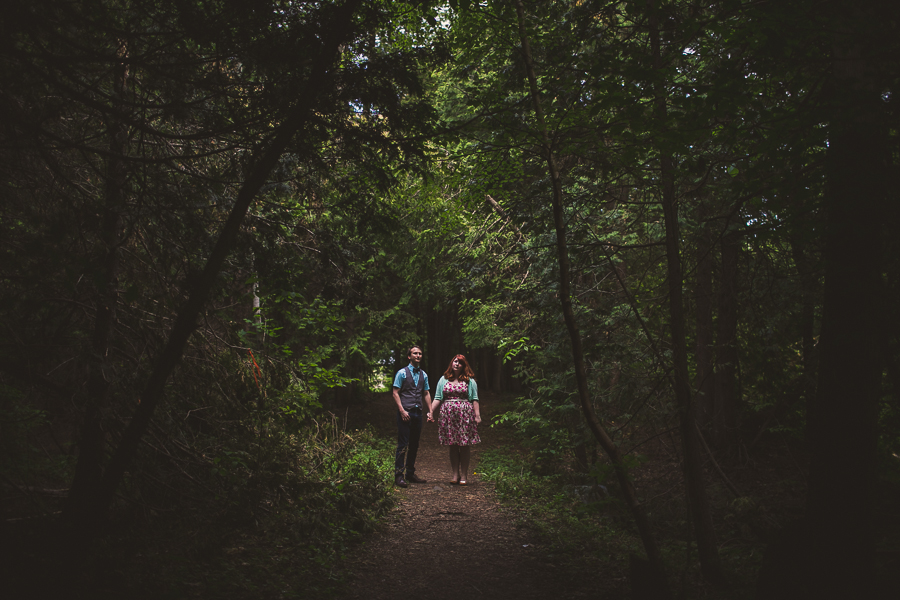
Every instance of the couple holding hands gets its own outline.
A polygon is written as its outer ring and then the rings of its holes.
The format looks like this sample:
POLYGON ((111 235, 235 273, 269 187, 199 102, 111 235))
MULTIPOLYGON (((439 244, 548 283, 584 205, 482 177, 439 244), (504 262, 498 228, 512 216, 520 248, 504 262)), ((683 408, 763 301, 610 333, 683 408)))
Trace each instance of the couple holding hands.
POLYGON ((423 354, 421 347, 415 345, 408 350, 409 365, 398 371, 394 379, 392 392, 398 411, 398 442, 395 464, 395 485, 407 488, 408 482, 425 484, 426 480, 415 475, 415 464, 423 423, 423 410, 429 423, 434 421, 434 411, 440 404, 439 442, 445 446, 449 446, 452 477, 451 483, 466 486, 470 459, 470 446, 481 442, 477 429, 481 420, 477 389, 473 373, 465 357, 460 354, 455 356, 437 384, 433 403, 431 398, 427 375, 420 367, 423 354))

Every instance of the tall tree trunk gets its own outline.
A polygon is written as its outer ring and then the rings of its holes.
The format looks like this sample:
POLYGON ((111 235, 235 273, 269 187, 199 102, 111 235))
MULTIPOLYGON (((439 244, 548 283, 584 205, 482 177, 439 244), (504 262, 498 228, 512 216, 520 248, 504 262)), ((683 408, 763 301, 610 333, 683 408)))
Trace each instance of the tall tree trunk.
POLYGON ((713 524, 706 492, 700 444, 695 425, 696 420, 689 379, 682 293, 683 281, 678 244, 679 230, 671 176, 671 159, 663 157, 661 161, 663 188, 663 202, 666 236, 667 273, 673 368, 674 389, 678 405, 686 491, 696 538, 702 571, 706 579, 717 582, 723 579, 713 524))
POLYGON ((695 306, 697 322, 697 330, 695 342, 696 378, 696 416, 699 426, 705 429, 711 426, 714 412, 715 389, 714 344, 714 328, 712 303, 713 291, 713 275, 714 263, 708 231, 703 230, 701 242, 697 245, 697 261, 695 291, 695 306))
MULTIPOLYGON (((703 575, 709 581, 720 582, 723 578, 714 529, 706 492, 701 450, 689 377, 682 290, 684 284, 679 246, 680 236, 675 195, 673 159, 667 150, 659 150, 660 175, 665 227, 665 239, 674 389, 678 406, 686 491, 703 575)), ((661 73, 662 65, 657 10, 651 1, 649 21, 651 48, 655 69, 661 73)), ((660 126, 665 127, 668 119, 666 93, 659 90, 660 83, 655 96, 655 117, 660 126)))
POLYGON ((802 383, 800 393, 807 404, 813 400, 815 393, 815 387, 816 361, 814 356, 815 350, 815 313, 816 279, 812 262, 802 243, 795 232, 791 235, 790 242, 792 255, 799 279, 801 299, 800 329, 802 348, 802 383))
MULTIPOLYGON (((99 288, 97 292, 89 369, 75 472, 64 515, 68 516, 82 512, 96 500, 102 478, 105 440, 102 420, 108 401, 110 371, 109 350, 111 337, 115 328, 118 299, 118 280, 122 234, 122 212, 124 208, 126 180, 125 158, 128 132, 126 125, 116 117, 110 115, 108 125, 109 153, 108 157, 104 199, 99 234, 102 253, 99 263, 99 288)), ((115 102, 124 103, 128 80, 127 47, 123 40, 116 53, 120 60, 116 65, 113 85, 115 102)), ((84 522, 68 521, 66 527, 84 525, 84 522)))
MULTIPOLYGON (((431 384, 435 384, 454 356, 461 353, 465 354, 462 339, 462 331, 459 318, 457 304, 451 304, 437 309, 429 308, 426 317, 427 341, 428 357, 428 371, 431 384)), ((477 372, 476 376, 480 386, 484 382, 484 390, 488 389, 485 373, 477 372)), ((469 360, 474 361, 475 356, 468 356, 469 360)))
MULTIPOLYGON (((196 327, 197 319, 216 281, 221 268, 232 249, 245 216, 253 200, 293 138, 304 126, 313 114, 314 105, 318 98, 314 90, 327 90, 331 71, 340 47, 351 28, 353 16, 362 0, 348 0, 337 12, 334 22, 323 33, 321 50, 313 59, 309 80, 305 88, 312 92, 300 96, 283 123, 277 129, 268 146, 260 152, 238 193, 234 206, 231 211, 202 272, 194 283, 187 299, 178 312, 166 343, 139 397, 139 403, 104 473, 96 494, 88 502, 76 497, 69 506, 66 521, 85 523, 84 531, 95 531, 106 515, 115 493, 135 455, 142 437, 156 408, 163 398, 165 386, 171 373, 179 362, 188 339, 196 327)), ((72 540, 81 546, 89 540, 72 540)))
MULTIPOLYGON (((825 290, 817 397, 808 414, 811 455, 807 508, 810 566, 807 575, 809 597, 871 598, 874 573, 874 536, 872 516, 877 410, 881 372, 878 351, 881 302, 882 234, 887 196, 889 154, 881 117, 880 89, 871 81, 870 65, 864 56, 865 32, 838 31, 834 47, 833 92, 836 98, 828 136, 826 206, 825 290)), ((870 5, 867 13, 855 3, 837 2, 830 6, 835 23, 877 19, 877 10, 870 5)))
POLYGON ((740 241, 738 235, 732 232, 723 235, 720 243, 721 259, 719 274, 719 284, 716 296, 717 300, 715 389, 714 400, 713 438, 716 446, 723 448, 733 443, 733 435, 737 428, 737 404, 738 400, 737 385, 738 360, 737 335, 737 290, 739 245, 740 241))
POLYGON ((589 392, 580 332, 576 321, 571 298, 570 283, 570 263, 566 237, 567 228, 564 216, 562 188, 560 174, 552 148, 540 101, 535 70, 525 23, 524 9, 521 0, 515 0, 523 58, 526 69, 531 97, 542 142, 542 149, 546 159, 552 182, 552 206, 556 235, 559 270, 559 297, 564 318, 572 345, 573 363, 581 408, 588 426, 610 459, 642 540, 650 565, 661 584, 665 587, 665 570, 661 555, 651 532, 647 516, 637 496, 622 455, 595 415, 589 392))
POLYGON ((492 350, 492 359, 494 366, 494 376, 492 382, 492 391, 499 393, 503 393, 503 363, 502 356, 496 350, 492 350))

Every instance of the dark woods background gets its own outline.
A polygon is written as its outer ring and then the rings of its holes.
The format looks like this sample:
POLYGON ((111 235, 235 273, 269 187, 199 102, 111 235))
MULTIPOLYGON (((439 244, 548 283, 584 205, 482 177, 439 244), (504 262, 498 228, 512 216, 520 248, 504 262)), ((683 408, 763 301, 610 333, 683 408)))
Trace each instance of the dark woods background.
POLYGON ((633 567, 656 585, 633 593, 695 597, 876 597, 896 583, 900 468, 900 352, 897 169, 898 10, 895 2, 586 1, 389 2, 37 0, 6 3, 0 26, 0 499, 4 573, 23 596, 61 589, 89 595, 241 597, 278 589, 315 598, 338 588, 331 567, 352 541, 363 539, 391 506, 390 442, 344 422, 370 408, 414 342, 425 346, 425 366, 434 384, 455 353, 468 355, 482 391, 507 394, 499 425, 518 432, 516 458, 485 458, 484 472, 509 499, 543 507, 548 542, 580 580, 633 567), (609 491, 610 499, 578 496, 581 489, 609 491))

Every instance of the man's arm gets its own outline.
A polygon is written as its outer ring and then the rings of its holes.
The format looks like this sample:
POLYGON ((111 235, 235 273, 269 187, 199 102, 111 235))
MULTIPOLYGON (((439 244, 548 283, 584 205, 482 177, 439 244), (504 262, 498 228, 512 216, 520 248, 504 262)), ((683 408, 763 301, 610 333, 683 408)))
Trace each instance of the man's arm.
POLYGON ((433 422, 433 413, 443 401, 443 389, 445 382, 445 378, 441 375, 436 386, 436 391, 435 395, 433 399, 429 404, 429 411, 431 415, 431 419, 433 422))
POLYGON ((401 400, 399 394, 399 387, 392 387, 392 394, 395 404, 396 404, 400 414, 403 421, 408 421, 410 417, 408 412, 403 408, 401 400))
POLYGON ((424 393, 424 404, 428 409, 427 417, 427 421, 433 421, 433 410, 431 398, 430 391, 426 389, 424 393))

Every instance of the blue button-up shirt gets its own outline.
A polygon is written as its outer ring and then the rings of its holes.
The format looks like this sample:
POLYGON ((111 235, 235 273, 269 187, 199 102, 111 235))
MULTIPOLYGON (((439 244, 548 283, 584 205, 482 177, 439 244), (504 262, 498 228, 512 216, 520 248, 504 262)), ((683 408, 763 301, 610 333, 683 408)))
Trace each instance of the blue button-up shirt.
MULTIPOLYGON (((413 375, 413 385, 417 387, 419 373, 421 373, 425 376, 424 383, 424 391, 427 392, 430 390, 427 374, 419 367, 414 367, 411 362, 408 366, 413 375)), ((402 387, 403 380, 406 376, 406 369, 401 369, 396 373, 393 386, 398 389, 402 387)))

